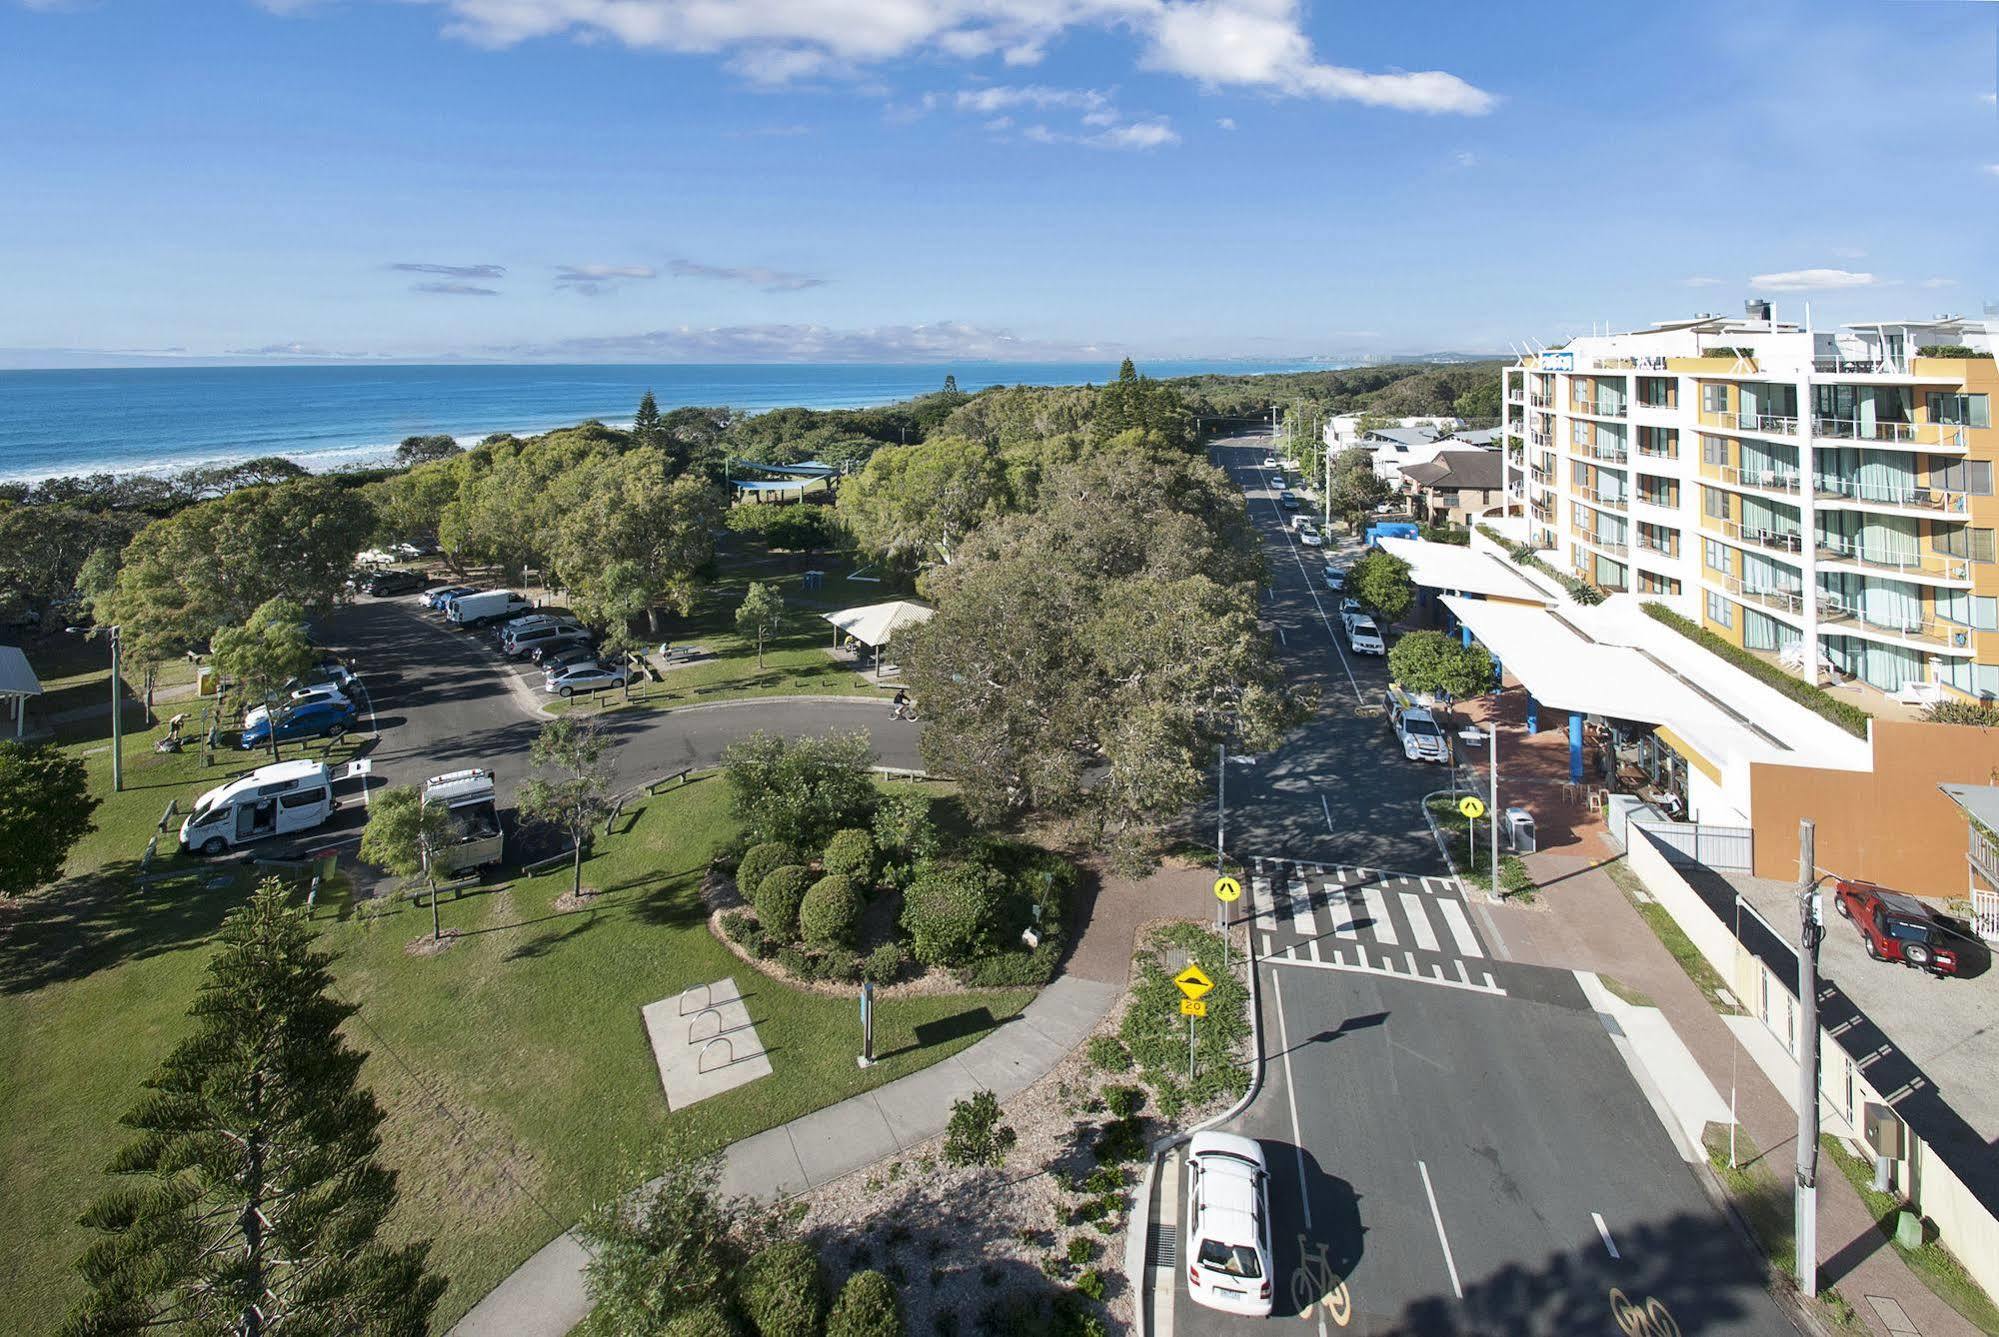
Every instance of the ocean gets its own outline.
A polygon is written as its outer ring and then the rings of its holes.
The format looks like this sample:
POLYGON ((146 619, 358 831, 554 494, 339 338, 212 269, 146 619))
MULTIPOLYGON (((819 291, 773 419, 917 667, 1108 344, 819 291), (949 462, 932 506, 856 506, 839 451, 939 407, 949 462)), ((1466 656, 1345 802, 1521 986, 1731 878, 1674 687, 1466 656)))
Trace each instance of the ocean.
MULTIPOLYGON (((789 406, 828 408, 874 406, 939 389, 949 373, 966 392, 997 384, 1077 384, 1114 378, 1118 364, 972 362, 928 365, 365 365, 133 368, 90 370, 0 371, 0 482, 92 473, 163 472, 272 455, 287 456, 316 471, 380 462, 408 435, 449 434, 468 444, 495 432, 533 433, 590 419, 626 423, 649 387, 663 410, 686 404, 760 410, 789 406)), ((1141 365, 1153 377, 1305 370, 1305 364, 1165 361, 1141 365)))

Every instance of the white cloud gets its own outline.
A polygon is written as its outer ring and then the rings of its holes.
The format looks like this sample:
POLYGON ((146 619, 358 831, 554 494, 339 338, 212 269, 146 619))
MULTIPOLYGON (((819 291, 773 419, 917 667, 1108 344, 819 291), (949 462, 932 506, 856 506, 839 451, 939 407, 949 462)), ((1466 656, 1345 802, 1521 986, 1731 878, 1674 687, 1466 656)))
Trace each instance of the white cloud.
POLYGON ((1877 285, 1878 279, 1871 273, 1850 271, 1831 268, 1811 268, 1755 275, 1750 280, 1750 287, 1776 292, 1797 292, 1857 288, 1877 285))
POLYGON ((1984 171, 1995 176, 1999 176, 1999 163, 1985 165, 1984 171))
POLYGON ((701 328, 685 326, 618 335, 571 338, 550 343, 506 345, 479 350, 480 354, 504 358, 667 361, 672 362, 904 362, 919 362, 959 358, 975 360, 1066 360, 1102 357, 1121 350, 1090 345, 1021 338, 1008 331, 948 321, 935 323, 842 330, 813 325, 777 324, 701 328))
POLYGON ((1234 131, 1237 127, 1234 118, 1224 117, 1217 120, 1216 125, 1223 131, 1234 131))
POLYGON ((955 105, 959 110, 988 114, 1023 107, 1042 109, 1059 108, 1096 111, 1109 106, 1109 95, 1093 89, 1066 89, 1038 85, 1016 86, 995 85, 959 91, 955 96, 955 105))
POLYGON ((1345 100, 1406 111, 1479 115, 1491 110, 1497 99, 1457 76, 1441 71, 1364 71, 1320 61, 1302 27, 1301 0, 425 0, 448 11, 446 33, 494 49, 553 36, 609 37, 632 47, 727 57, 732 68, 754 81, 769 83, 843 72, 932 50, 967 61, 995 55, 1012 67, 1038 64, 1050 43, 1078 28, 1121 29, 1138 36, 1144 65, 1192 77, 1206 85, 1255 88, 1278 94, 1345 100))
POLYGON ((617 266, 597 264, 581 265, 560 265, 556 267, 555 286, 588 295, 595 295, 609 291, 627 281, 652 280, 658 275, 652 266, 632 265, 617 266))
POLYGON ((1453 154, 1452 160, 1455 165, 1461 168, 1470 168, 1477 165, 1478 160, 1475 154, 1469 151, 1459 151, 1453 154))
POLYGON ((689 277, 745 283, 768 292, 799 291, 825 285, 828 279, 758 266, 738 267, 718 266, 677 258, 670 264, 670 272, 677 277, 689 277))
POLYGON ((1980 94, 1980 100, 1989 105, 1999 106, 1999 93, 1991 92, 1980 94))
POLYGON ((1163 117, 1154 120, 1118 125, 1093 136, 1085 136, 1080 142, 1098 147, 1143 150, 1179 144, 1180 137, 1163 117))
POLYGON ((1704 288, 1725 286, 1728 281, 1718 277, 1702 275, 1696 275, 1683 278, 1680 282, 1681 286, 1693 288, 1704 288))
POLYGON ((993 85, 959 90, 950 100, 957 110, 988 117, 983 124, 988 131, 1009 131, 1015 124, 1013 116, 1002 113, 1017 109, 1077 113, 1079 130, 1058 129, 1044 122, 1028 126, 1020 132, 1027 141, 1044 144, 1072 144, 1111 149, 1144 150, 1179 144, 1180 137, 1164 116, 1129 117, 1116 106, 1111 93, 1095 89, 1062 88, 1043 85, 993 85))
POLYGON ((1939 289, 1957 286, 1957 279, 1945 277, 1931 277, 1920 281, 1918 286, 1925 289, 1939 289))

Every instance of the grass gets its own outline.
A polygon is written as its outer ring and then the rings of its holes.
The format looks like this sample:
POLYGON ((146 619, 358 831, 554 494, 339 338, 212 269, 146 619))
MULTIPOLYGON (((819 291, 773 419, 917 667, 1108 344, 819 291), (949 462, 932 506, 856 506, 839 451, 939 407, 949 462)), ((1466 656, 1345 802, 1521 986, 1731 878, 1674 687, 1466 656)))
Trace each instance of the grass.
MULTIPOLYGON (((1796 1260, 1794 1206, 1789 1178, 1777 1175, 1744 1129, 1735 1129, 1736 1166, 1730 1167, 1730 1132, 1725 1124, 1709 1123, 1702 1136, 1710 1167, 1779 1279, 1795 1280, 1796 1260)), ((1833 1288, 1821 1289, 1813 1310, 1817 1317, 1835 1333, 1863 1337, 1869 1331, 1849 1301, 1833 1288)))
MULTIPOLYGON (((1475 842, 1466 819, 1457 809, 1456 800, 1445 796, 1428 799, 1427 808, 1443 839, 1450 860, 1459 874, 1467 879, 1490 878, 1492 867, 1489 833, 1481 817, 1475 842)), ((1532 904, 1537 899, 1535 884, 1523 861, 1513 854, 1503 852, 1499 861, 1500 883, 1506 898, 1532 904)))
MULTIPOLYGON (((735 834, 723 783, 707 778, 643 801, 632 829, 601 844, 584 877, 603 894, 584 910, 554 912, 568 869, 447 900, 442 923, 463 935, 441 956, 413 957, 404 948, 430 931, 428 906, 405 901, 385 915, 359 915, 336 891, 316 910, 342 995, 363 1004, 348 1034, 369 1056, 363 1077, 387 1112, 383 1156, 401 1175, 395 1234, 433 1237, 433 1262, 452 1282, 437 1317, 440 1329, 597 1200, 643 1179, 670 1124, 699 1148, 714 1148, 908 1073, 955 1052, 1027 1003, 1029 989, 898 1000, 877 1009, 877 1066, 864 1072, 852 1062, 859 1034, 852 1001, 789 990, 745 967, 708 933, 697 887, 713 851, 735 834), (739 982, 775 1068, 772 1075, 670 1115, 638 1012, 643 1004, 727 975, 739 982)), ((182 1033, 213 930, 244 890, 240 880, 192 881, 138 896, 122 876, 77 877, 10 910, 0 926, 0 1198, 35 1229, 9 1232, 0 1247, 0 1306, 23 1331, 51 1328, 80 1292, 72 1262, 88 1238, 75 1216, 108 1182, 100 1168, 125 1138, 116 1120, 139 1097, 142 1081, 182 1033)), ((135 859, 161 807, 202 775, 198 756, 156 757, 149 751, 127 771, 133 790, 107 803, 75 867, 114 872, 135 859)), ((100 782, 109 758, 89 759, 100 782)))
POLYGON ((1712 967, 1664 906, 1644 894, 1637 880, 1621 860, 1605 865, 1605 870, 1619 886, 1662 944, 1676 960, 1713 1009, 1724 1015, 1737 1015, 1742 1010, 1733 1000, 1724 980, 1712 967))
POLYGON ((1656 1006, 1652 999, 1641 991, 1627 985, 1612 975, 1598 974, 1599 981, 1607 991, 1631 1006, 1648 1008, 1656 1006))
POLYGON ((1895 1237, 1896 1220, 1906 1205, 1900 1197, 1872 1189, 1872 1168, 1835 1137, 1822 1135, 1821 1148, 1858 1193, 1883 1236, 1912 1271, 1934 1293, 1969 1322, 1987 1334, 1999 1334, 1999 1307, 1967 1273, 1957 1258, 1931 1235, 1931 1229, 1925 1221, 1924 1242, 1915 1249, 1905 1248, 1895 1237))

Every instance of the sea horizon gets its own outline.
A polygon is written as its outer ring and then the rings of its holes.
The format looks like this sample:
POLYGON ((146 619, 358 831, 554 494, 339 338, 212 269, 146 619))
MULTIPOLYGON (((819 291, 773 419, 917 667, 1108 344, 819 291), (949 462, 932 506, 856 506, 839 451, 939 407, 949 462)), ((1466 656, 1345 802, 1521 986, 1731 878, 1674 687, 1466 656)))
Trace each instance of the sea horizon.
MULTIPOLYGON (((998 385, 1068 385, 1096 383, 1115 377, 1119 363, 1109 362, 957 362, 942 363, 491 364, 433 363, 0 369, 0 483, 94 474, 163 474, 278 455, 318 472, 383 464, 409 435, 450 435, 467 446, 496 433, 533 434, 589 420, 628 424, 642 394, 651 389, 662 411, 695 405, 758 412, 787 407, 826 409, 877 407, 941 389, 948 374, 968 393, 998 385)), ((1313 360, 1161 359, 1138 364, 1147 376, 1244 375, 1330 369, 1341 364, 1313 360)))

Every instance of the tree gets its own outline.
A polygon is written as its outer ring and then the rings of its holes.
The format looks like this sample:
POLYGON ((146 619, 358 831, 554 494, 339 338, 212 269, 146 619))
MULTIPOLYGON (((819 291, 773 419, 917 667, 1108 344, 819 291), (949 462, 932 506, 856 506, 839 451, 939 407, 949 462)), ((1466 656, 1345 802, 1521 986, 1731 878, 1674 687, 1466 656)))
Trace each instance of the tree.
POLYGON ((960 393, 955 374, 947 373, 942 388, 942 393, 949 395, 956 395, 960 393))
POLYGON ((741 1302, 759 1337, 819 1337, 825 1311, 824 1284, 816 1251, 805 1240, 793 1238, 770 1243, 751 1257, 741 1276, 741 1302))
POLYGON ((1502 402, 1500 382, 1497 376, 1476 383, 1457 396, 1453 403, 1452 412, 1458 417, 1473 423, 1501 418, 1502 402))
MULTIPOLYGON (((372 799, 359 847, 361 860, 406 880, 428 875, 429 856, 442 847, 449 833, 449 816, 443 808, 425 806, 420 790, 413 786, 395 786, 383 790, 372 799)), ((441 936, 435 878, 429 879, 434 942, 441 936)))
POLYGON ((886 560, 910 567, 952 561, 957 547, 966 535, 1001 506, 1005 497, 1005 472, 999 456, 985 445, 958 436, 941 436, 908 446, 883 447, 870 458, 864 469, 840 483, 836 510, 862 549, 886 560))
POLYGON ((595 824, 606 817, 610 808, 609 772, 603 757, 609 743, 593 723, 563 715, 544 724, 530 749, 530 765, 553 773, 531 777, 521 790, 520 810, 525 817, 547 822, 563 831, 572 841, 572 897, 581 897, 581 867, 584 847, 595 824))
POLYGON ((875 759, 865 732, 787 739, 760 731, 727 746, 721 759, 733 809, 752 840, 780 842, 805 852, 822 848, 835 830, 867 823, 879 796, 869 770, 875 759))
POLYGON ((635 414, 632 429, 632 435, 635 442, 642 446, 658 447, 665 443, 661 417, 653 391, 649 387, 644 393, 635 414))
POLYGON ((911 936, 911 950, 916 959, 928 965, 956 965, 992 948, 994 931, 1007 886, 1007 879, 998 870, 975 863, 934 861, 924 863, 906 891, 902 923, 911 936))
POLYGON ((463 448, 453 436, 445 434, 407 436, 398 446, 394 458, 397 467, 407 469, 419 465, 444 460, 463 453, 463 448))
POLYGON ((96 827, 91 818, 100 801, 90 795, 86 764, 48 743, 30 746, 11 740, 0 740, 0 899, 16 896, 57 879, 72 848, 96 827))
POLYGON ((214 660, 219 671, 236 682, 244 699, 261 701, 272 716, 269 738, 273 760, 280 758, 276 715, 285 684, 311 670, 319 655, 306 634, 303 613, 295 603, 275 597, 258 608, 244 626, 218 632, 213 639, 214 660))
POLYGON ((94 1337, 164 1326, 187 1332, 422 1334, 446 1283, 426 1270, 427 1242, 391 1248, 376 1238, 396 1201, 396 1175, 376 1162, 384 1113, 358 1079, 366 1055, 349 1048, 339 1028, 358 1008, 331 997, 330 955, 317 950, 306 912, 290 906, 282 883, 269 878, 225 919, 191 1014, 193 1028, 146 1083, 149 1092, 123 1120, 140 1134, 113 1158, 109 1171, 127 1180, 91 1205, 82 1222, 101 1233, 78 1262, 90 1292, 63 1328, 72 1337, 94 1337))
POLYGON ((1361 463, 1360 467, 1350 467, 1347 462, 1349 456, 1366 452, 1347 450, 1335 459, 1333 477, 1328 496, 1330 508, 1354 530, 1359 530, 1369 514, 1391 495, 1386 481, 1373 472, 1371 457, 1361 463))
POLYGON ((774 587, 761 582, 751 582, 735 616, 735 624, 739 633, 754 640, 759 671, 764 667, 764 651, 766 640, 776 635, 782 625, 783 599, 774 587))
POLYGON ((1437 631, 1417 631, 1405 635, 1389 650, 1388 663, 1391 679, 1408 692, 1434 695, 1457 701, 1491 690, 1494 677, 1494 661, 1482 645, 1465 646, 1459 639, 1437 631))
POLYGON ((1347 572, 1345 588, 1350 595, 1380 615, 1385 625, 1394 623, 1406 613, 1414 601, 1414 590, 1409 563, 1386 552, 1377 550, 1362 556, 1347 572))

